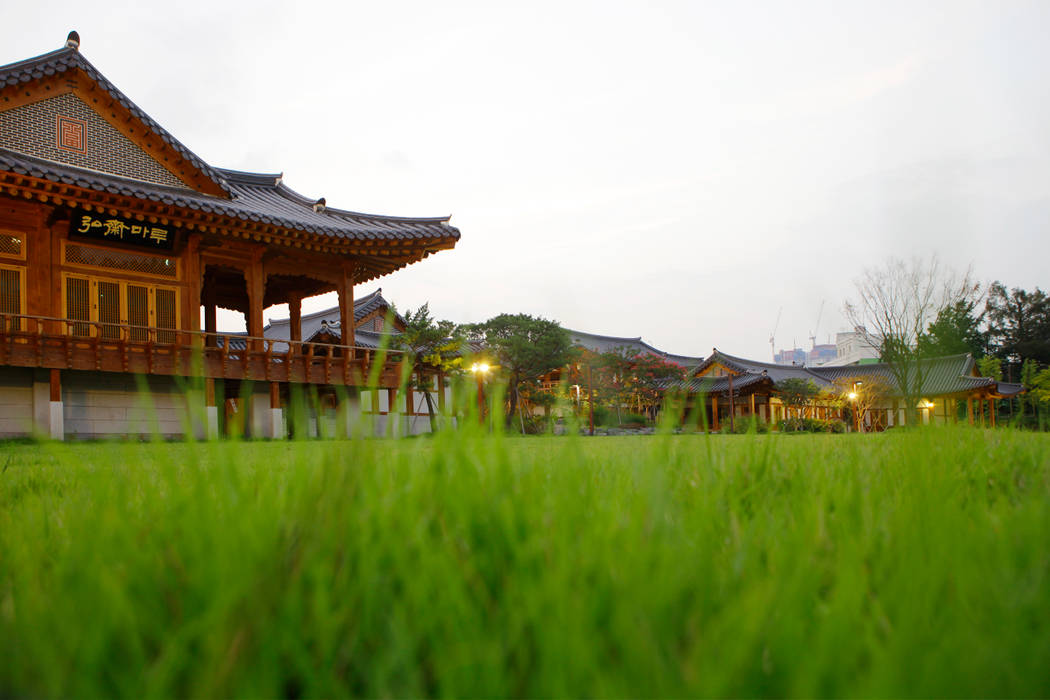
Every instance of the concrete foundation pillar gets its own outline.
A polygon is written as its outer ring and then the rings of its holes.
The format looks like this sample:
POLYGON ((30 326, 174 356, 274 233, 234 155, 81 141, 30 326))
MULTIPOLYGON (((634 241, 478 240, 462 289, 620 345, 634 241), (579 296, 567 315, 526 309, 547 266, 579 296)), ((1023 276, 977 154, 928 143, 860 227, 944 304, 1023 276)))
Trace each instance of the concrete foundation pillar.
POLYGON ((56 440, 64 440, 64 410, 61 392, 61 378, 59 369, 51 369, 49 380, 49 438, 56 440))
POLYGON ((212 378, 205 378, 205 434, 207 439, 213 440, 219 438, 219 431, 218 412, 216 404, 215 387, 215 380, 212 378))

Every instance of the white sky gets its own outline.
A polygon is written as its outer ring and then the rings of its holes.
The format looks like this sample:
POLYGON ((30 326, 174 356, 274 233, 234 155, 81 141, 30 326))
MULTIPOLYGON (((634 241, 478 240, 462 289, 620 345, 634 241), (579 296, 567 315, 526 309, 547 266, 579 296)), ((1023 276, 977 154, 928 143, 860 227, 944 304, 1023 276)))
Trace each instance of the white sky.
MULTIPOLYGON (((769 356, 768 337, 782 305, 777 349, 844 329, 841 307, 861 269, 889 257, 939 253, 946 263, 1013 286, 1048 288, 1050 196, 1050 3, 1046 2, 604 2, 409 2, 275 3, 253 2, 35 2, 4 7, 0 64, 58 49, 71 28, 81 32, 83 54, 126 94, 198 155, 215 166, 284 174, 287 186, 341 208, 400 215, 452 215, 463 236, 457 247, 355 291, 360 296, 378 287, 402 310, 428 302, 435 316, 461 322, 482 320, 503 311, 555 318, 567 327, 610 335, 637 336, 668 352, 706 356, 712 347, 761 359, 769 356)), ((303 304, 310 311, 334 302, 320 297, 303 304)))

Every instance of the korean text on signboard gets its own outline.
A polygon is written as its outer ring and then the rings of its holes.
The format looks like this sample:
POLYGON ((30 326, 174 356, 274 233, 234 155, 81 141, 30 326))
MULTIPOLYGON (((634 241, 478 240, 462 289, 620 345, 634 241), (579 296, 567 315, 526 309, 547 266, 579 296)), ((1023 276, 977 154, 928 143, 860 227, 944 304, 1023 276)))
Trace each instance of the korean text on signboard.
POLYGON ((143 246, 161 250, 172 250, 176 231, 173 227, 80 210, 75 210, 73 214, 70 231, 73 235, 143 246))

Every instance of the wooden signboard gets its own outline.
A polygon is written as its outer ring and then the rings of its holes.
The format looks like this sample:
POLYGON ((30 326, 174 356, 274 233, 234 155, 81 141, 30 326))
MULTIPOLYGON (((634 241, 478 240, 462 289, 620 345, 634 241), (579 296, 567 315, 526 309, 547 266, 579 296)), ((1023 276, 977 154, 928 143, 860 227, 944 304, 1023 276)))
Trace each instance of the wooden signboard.
POLYGON ((176 229, 172 227, 86 211, 78 209, 73 211, 70 227, 71 236, 82 237, 141 246, 149 249, 169 251, 173 249, 176 229))

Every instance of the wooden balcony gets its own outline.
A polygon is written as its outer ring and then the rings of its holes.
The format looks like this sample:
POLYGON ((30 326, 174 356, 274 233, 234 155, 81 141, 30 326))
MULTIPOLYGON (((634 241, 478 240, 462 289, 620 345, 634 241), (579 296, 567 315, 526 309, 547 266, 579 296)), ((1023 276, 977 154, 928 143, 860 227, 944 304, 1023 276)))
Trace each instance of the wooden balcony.
POLYGON ((204 332, 74 320, 39 316, 0 314, 0 366, 96 371, 175 376, 195 376, 222 379, 394 388, 399 387, 404 353, 396 350, 382 351, 371 348, 272 339, 233 334, 204 332))

